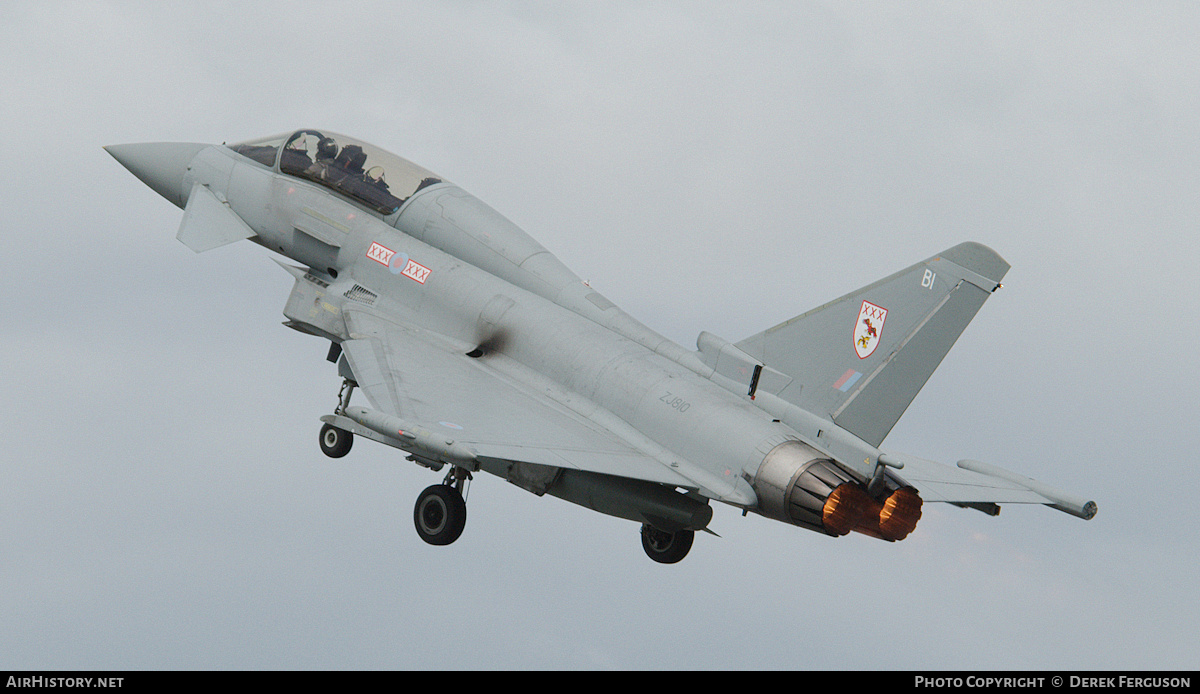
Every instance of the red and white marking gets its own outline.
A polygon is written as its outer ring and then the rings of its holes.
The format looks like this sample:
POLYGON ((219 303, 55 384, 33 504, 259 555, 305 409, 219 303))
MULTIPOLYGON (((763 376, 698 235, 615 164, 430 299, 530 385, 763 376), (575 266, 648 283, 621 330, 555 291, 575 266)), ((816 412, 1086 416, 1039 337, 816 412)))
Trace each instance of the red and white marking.
POLYGON ((859 358, 864 359, 872 355, 878 346, 888 311, 883 308, 864 300, 861 305, 853 333, 854 347, 859 358))
POLYGON ((410 259, 404 268, 401 274, 410 278, 422 284, 425 283, 431 271, 430 269, 410 259))
POLYGON ((431 272, 429 268, 408 258, 407 254, 400 254, 376 242, 372 242, 366 254, 367 257, 387 267, 394 273, 401 274, 421 284, 425 283, 431 272))
POLYGON ((388 266, 392 258, 396 253, 392 250, 387 248, 376 242, 372 243, 366 254, 367 257, 386 266, 388 266))

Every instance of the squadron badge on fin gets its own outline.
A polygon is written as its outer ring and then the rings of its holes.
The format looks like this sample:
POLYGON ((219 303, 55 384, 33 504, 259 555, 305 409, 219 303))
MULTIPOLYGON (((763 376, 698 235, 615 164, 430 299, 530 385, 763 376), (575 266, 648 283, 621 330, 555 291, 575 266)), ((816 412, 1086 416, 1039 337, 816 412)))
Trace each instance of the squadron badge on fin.
POLYGON ((860 359, 864 359, 872 355, 878 345, 880 336, 882 332, 888 311, 883 308, 864 300, 860 308, 854 332, 854 347, 860 359))

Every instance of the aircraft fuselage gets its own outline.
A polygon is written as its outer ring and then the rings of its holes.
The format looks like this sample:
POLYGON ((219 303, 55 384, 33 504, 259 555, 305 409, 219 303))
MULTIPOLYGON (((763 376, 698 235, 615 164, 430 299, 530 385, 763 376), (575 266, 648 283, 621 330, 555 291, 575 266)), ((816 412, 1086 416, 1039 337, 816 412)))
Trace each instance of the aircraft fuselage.
MULTIPOLYGON (((662 469, 639 479, 583 471, 567 465, 546 476, 537 468, 475 458, 449 438, 410 434, 407 447, 423 465, 484 469, 537 493, 550 493, 605 513, 642 521, 666 532, 703 530, 711 517, 708 498, 835 536, 854 530, 891 540, 905 537, 919 517, 920 501, 899 477, 883 468, 880 451, 833 424, 768 392, 755 393, 752 387, 715 372, 712 359, 682 347, 638 322, 595 291, 520 228, 464 190, 396 157, 393 171, 411 165, 406 195, 367 174, 336 184, 301 149, 295 173, 286 173, 291 142, 306 143, 303 131, 270 147, 181 145, 116 145, 108 150, 164 197, 186 210, 178 238, 198 252, 245 237, 308 268, 291 270, 297 281, 285 311, 290 327, 340 343, 356 340, 357 315, 388 323, 432 341, 462 359, 475 359, 498 378, 553 402, 576 418, 616 436, 662 469), (887 503, 901 504, 899 530, 876 520, 887 503)), ((342 408, 366 426, 395 438, 402 419, 380 413, 342 408)), ((703 338, 715 350, 738 352, 717 338, 703 338)), ((472 426, 468 421, 441 423, 454 430, 472 426)))
MULTIPOLYGON (((215 147, 200 153, 186 182, 224 193, 232 210, 256 231, 255 242, 329 276, 319 313, 335 317, 347 309, 371 310, 459 341, 465 354, 483 346, 479 359, 509 362, 498 366, 531 386, 555 389, 554 396, 585 416, 619 428, 635 447, 651 449, 665 466, 688 460, 710 473, 704 494, 742 506, 754 507, 756 498, 747 480, 754 477, 766 448, 799 435, 788 426, 696 373, 707 368, 690 352, 645 327, 602 298, 517 227, 454 184, 441 183, 418 192, 392 220, 385 219, 307 182, 244 161, 231 151, 215 147), (369 308, 346 296, 355 285, 375 295, 369 308), (514 260, 492 250, 518 248, 514 260), (314 233, 338 242, 338 247, 317 239, 314 233), (488 223, 484 229, 466 226, 471 221, 488 223), (440 249, 420 239, 439 242, 440 249)), ((337 319, 317 326, 339 326, 337 319)))

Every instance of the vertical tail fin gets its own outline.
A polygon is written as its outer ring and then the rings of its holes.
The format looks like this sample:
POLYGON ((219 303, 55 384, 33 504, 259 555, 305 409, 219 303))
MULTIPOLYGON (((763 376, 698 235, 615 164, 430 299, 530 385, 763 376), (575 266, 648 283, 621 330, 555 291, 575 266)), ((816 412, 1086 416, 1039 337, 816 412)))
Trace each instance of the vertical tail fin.
POLYGON ((813 413, 831 417, 837 424, 872 445, 879 446, 1010 267, 998 254, 983 245, 967 242, 740 342, 736 346, 770 367, 793 378, 778 396, 813 413))

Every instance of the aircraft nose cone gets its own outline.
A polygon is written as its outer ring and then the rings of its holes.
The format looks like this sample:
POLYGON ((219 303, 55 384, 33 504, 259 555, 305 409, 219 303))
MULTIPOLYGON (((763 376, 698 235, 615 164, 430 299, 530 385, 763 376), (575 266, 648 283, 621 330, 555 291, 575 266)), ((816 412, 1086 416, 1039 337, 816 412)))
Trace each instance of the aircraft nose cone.
POLYGON ((111 145, 103 148, 112 156, 138 178, 169 201, 181 208, 185 207, 189 191, 182 190, 183 182, 188 166, 198 153, 210 145, 199 143, 136 143, 132 144, 111 145))

